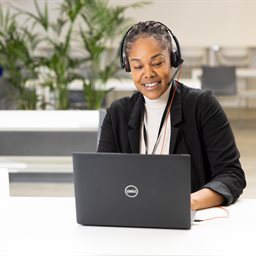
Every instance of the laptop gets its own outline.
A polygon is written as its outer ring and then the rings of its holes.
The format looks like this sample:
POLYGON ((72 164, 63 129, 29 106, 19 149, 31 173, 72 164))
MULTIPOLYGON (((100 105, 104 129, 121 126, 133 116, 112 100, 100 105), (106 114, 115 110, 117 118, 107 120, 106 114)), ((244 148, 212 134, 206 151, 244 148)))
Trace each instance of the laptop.
POLYGON ((190 155, 154 155, 132 154, 108 153, 73 153, 74 191, 75 189, 76 213, 77 222, 82 225, 105 226, 138 227, 151 228, 190 229, 191 225, 190 195, 191 191, 190 166, 190 155))

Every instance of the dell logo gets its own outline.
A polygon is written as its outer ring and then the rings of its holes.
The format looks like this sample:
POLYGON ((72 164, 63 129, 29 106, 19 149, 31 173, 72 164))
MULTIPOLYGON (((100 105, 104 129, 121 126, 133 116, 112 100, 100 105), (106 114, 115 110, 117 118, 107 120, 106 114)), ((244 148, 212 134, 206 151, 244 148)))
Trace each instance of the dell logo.
POLYGON ((126 196, 131 197, 129 198, 133 198, 137 196, 138 194, 138 188, 136 186, 132 185, 128 185, 127 187, 126 185, 125 192, 126 196))

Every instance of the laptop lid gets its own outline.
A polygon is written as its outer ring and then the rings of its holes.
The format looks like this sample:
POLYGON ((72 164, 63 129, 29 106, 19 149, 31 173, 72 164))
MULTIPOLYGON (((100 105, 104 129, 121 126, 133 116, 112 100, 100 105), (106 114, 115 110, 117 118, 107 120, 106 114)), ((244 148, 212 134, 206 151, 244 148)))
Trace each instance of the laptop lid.
POLYGON ((190 178, 190 155, 153 155, 131 154, 103 153, 73 153, 74 182, 77 222, 83 225, 117 226, 132 227, 166 228, 189 229, 191 225, 190 206, 191 181, 190 178))

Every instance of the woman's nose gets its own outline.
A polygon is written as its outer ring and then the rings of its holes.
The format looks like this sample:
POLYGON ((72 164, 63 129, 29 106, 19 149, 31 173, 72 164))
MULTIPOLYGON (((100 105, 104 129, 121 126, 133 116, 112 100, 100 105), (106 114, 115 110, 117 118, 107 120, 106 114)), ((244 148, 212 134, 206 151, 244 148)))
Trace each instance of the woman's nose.
POLYGON ((149 67, 145 67, 144 73, 144 77, 147 78, 154 77, 156 74, 154 70, 153 70, 151 66, 147 66, 149 67))

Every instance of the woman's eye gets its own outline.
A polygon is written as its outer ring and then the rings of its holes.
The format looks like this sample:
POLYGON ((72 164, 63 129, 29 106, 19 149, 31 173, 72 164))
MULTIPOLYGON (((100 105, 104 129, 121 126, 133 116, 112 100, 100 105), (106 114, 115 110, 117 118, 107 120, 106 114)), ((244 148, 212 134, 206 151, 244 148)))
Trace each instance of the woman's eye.
POLYGON ((135 66, 134 68, 135 70, 139 70, 143 67, 141 66, 135 66))
POLYGON ((155 63, 153 63, 152 66, 157 67, 162 65, 163 61, 155 63))

